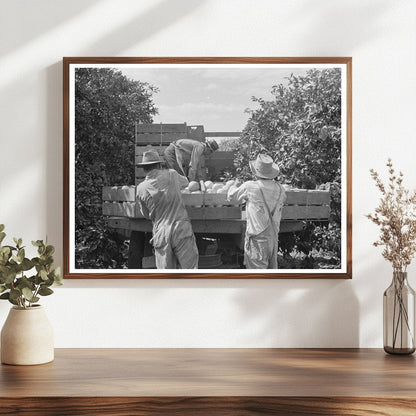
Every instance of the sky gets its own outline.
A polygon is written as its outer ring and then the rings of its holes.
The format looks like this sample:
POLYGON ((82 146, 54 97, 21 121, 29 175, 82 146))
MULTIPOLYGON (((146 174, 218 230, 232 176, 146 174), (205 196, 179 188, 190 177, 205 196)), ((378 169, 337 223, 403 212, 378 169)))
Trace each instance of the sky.
POLYGON ((128 78, 149 83, 158 88, 159 92, 153 95, 153 99, 160 113, 154 117, 154 123, 187 123, 187 125, 203 125, 205 131, 211 132, 218 131, 232 132, 241 131, 245 126, 249 116, 245 111, 248 108, 253 109, 259 106, 251 100, 253 96, 269 100, 273 98, 270 92, 273 86, 288 82, 284 79, 292 73, 297 75, 306 73, 306 68, 284 67, 245 67, 241 66, 225 67, 210 65, 190 67, 190 65, 179 67, 171 65, 153 67, 143 64, 120 68, 128 78))

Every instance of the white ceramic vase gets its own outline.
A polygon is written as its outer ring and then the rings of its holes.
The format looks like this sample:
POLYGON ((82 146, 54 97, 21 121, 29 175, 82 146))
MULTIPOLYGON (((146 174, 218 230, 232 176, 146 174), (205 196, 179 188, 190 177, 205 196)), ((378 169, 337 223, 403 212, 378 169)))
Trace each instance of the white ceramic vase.
POLYGON ((1 362, 5 364, 16 365, 32 365, 48 363, 54 360, 54 342, 53 329, 42 306, 38 305, 25 309, 19 309, 13 306, 10 310, 1 332, 1 362))

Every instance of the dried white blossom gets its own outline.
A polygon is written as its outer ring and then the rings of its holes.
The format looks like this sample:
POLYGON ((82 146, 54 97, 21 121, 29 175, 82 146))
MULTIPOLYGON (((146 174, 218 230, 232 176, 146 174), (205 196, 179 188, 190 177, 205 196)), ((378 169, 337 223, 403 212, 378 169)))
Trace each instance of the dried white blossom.
POLYGON ((391 159, 388 159, 387 165, 389 173, 389 180, 387 186, 382 183, 377 172, 371 169, 371 175, 382 195, 379 205, 373 213, 365 216, 380 227, 380 235, 378 240, 374 242, 374 246, 385 246, 382 254, 384 258, 391 262, 394 270, 404 272, 412 260, 416 252, 416 191, 411 191, 407 189, 402 185, 403 179, 403 172, 396 173, 393 167, 391 159))

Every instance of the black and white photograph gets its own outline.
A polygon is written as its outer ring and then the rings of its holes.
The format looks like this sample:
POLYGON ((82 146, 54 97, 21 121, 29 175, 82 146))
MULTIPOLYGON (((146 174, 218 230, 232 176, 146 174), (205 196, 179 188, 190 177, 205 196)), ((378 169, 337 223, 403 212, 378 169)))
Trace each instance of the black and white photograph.
POLYGON ((65 166, 64 201, 65 277, 115 278, 351 278, 351 80, 351 58, 294 58, 64 58, 64 152, 65 166))

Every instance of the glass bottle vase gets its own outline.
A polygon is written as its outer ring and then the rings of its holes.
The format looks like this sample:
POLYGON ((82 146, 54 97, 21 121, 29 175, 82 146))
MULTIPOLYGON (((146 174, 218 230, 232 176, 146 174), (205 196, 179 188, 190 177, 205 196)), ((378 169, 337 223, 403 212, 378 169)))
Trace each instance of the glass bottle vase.
POLYGON ((385 291, 383 297, 383 327, 384 349, 387 353, 394 354, 412 354, 415 350, 415 292, 408 283, 407 278, 407 272, 394 271, 391 285, 385 291))

